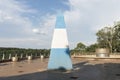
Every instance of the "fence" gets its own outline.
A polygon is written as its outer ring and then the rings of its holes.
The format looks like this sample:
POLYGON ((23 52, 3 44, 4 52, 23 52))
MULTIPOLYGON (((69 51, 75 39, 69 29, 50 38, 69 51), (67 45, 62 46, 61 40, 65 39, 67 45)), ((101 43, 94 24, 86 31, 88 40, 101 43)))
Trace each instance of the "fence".
MULTIPOLYGON (((40 58, 42 54, 45 58, 48 58, 50 54, 42 53, 43 54, 39 53, 35 53, 27 54, 28 53, 24 54, 23 53, 19 54, 9 54, 1 53, 0 56, 0 62, 9 61, 11 61, 13 59, 11 58, 17 56, 18 58, 18 60, 23 60, 28 58, 28 56, 32 56, 32 59, 39 58, 40 58)), ((94 52, 92 53, 75 53, 70 56, 82 56, 85 57, 83 56, 95 57, 96 55, 96 53, 94 52)), ((120 59, 120 53, 112 53, 111 52, 110 57, 119 57, 120 59)))
MULTIPOLYGON (((92 53, 75 53, 71 56, 74 57, 78 57, 76 56, 81 57, 96 57, 96 53, 94 52, 92 53)), ((116 58, 120 58, 120 53, 110 53, 110 57, 116 58)))
POLYGON ((42 56, 46 57, 45 58, 49 57, 49 54, 47 54, 41 53, 43 54, 39 53, 35 53, 27 54, 28 53, 24 54, 23 53, 19 54, 6 54, 2 53, 1 55, 0 53, 0 62, 2 62, 11 61, 12 59, 12 57, 17 57, 19 61, 20 60, 23 60, 28 59, 28 56, 32 56, 32 59, 39 58, 42 56))

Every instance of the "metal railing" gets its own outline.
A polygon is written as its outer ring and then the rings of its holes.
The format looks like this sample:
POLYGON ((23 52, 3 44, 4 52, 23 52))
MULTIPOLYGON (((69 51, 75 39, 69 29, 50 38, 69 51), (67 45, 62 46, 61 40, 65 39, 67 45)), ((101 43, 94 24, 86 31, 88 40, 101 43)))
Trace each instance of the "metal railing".
POLYGON ((24 60, 29 58, 27 57, 30 56, 33 58, 31 59, 41 58, 42 55, 44 58, 50 57, 49 56, 49 54, 45 54, 37 53, 26 54, 28 53, 24 54, 20 53, 22 54, 6 54, 2 53, 1 55, 0 53, 0 62, 12 61, 12 57, 17 57, 19 61, 20 60, 24 60))

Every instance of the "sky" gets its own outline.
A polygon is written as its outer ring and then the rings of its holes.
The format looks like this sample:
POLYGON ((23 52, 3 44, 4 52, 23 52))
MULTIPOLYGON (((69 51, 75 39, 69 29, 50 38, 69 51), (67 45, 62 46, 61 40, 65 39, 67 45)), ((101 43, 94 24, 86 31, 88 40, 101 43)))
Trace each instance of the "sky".
POLYGON ((66 27, 68 36, 69 46, 71 49, 76 47, 77 43, 81 42, 88 46, 92 44, 96 43, 97 38, 96 36, 96 32, 102 28, 108 26, 113 26, 115 22, 120 20, 120 0, 0 0, 0 47, 9 47, 28 48, 41 49, 46 48, 50 49, 53 35, 53 31, 55 26, 56 17, 59 12, 63 12, 65 19, 66 27))

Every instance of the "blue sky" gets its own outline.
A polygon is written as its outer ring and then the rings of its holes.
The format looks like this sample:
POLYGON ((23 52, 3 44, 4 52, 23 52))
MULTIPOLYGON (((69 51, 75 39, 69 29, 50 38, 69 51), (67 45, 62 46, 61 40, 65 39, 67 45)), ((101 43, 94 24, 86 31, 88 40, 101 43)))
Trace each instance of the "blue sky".
POLYGON ((68 2, 68 0, 56 0, 58 1, 54 0, 34 0, 36 1, 32 0, 27 1, 29 0, 22 0, 22 2, 24 2, 30 6, 31 7, 33 7, 38 10, 42 12, 43 13, 52 13, 56 12, 57 9, 68 10, 69 8, 70 7, 64 4, 68 2))
POLYGON ((0 47, 10 47, 29 48, 50 48, 51 46, 51 42, 52 38, 53 30, 55 26, 55 22, 56 16, 59 11, 62 11, 65 17, 66 26, 68 35, 69 44, 70 48, 74 48, 78 42, 82 42, 87 45, 88 45, 92 44, 96 42, 96 37, 95 33, 100 29, 107 26, 113 26, 113 23, 120 20, 120 4, 119 6, 120 0, 108 0, 110 1, 104 0, 0 0, 0 47))

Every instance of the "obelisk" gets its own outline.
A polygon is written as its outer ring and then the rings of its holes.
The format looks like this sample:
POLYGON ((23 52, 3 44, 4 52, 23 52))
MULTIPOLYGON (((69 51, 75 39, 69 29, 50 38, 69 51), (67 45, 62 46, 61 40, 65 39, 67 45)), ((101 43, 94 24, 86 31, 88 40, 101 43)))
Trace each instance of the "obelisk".
POLYGON ((54 30, 52 42, 51 48, 49 61, 48 64, 48 69, 52 69, 53 70, 58 69, 71 70, 72 68, 72 64, 70 54, 68 42, 67 36, 66 27, 64 19, 64 17, 61 13, 57 15, 56 20, 56 24, 54 30))

